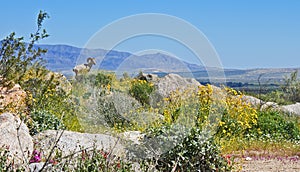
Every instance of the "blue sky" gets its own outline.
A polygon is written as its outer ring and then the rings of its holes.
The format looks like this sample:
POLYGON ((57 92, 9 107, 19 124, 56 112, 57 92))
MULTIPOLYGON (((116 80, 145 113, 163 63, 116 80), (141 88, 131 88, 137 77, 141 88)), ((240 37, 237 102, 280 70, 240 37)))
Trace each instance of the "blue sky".
MULTIPOLYGON (((49 13, 50 17, 46 22, 44 26, 51 36, 45 40, 41 41, 42 44, 66 44, 79 47, 83 47, 86 43, 95 33, 108 24, 114 21, 127 16, 144 13, 160 13, 175 16, 188 22, 196 27, 205 34, 218 53, 222 63, 225 68, 250 68, 273 67, 300 67, 300 0, 294 0, 194 0, 181 1, 169 0, 113 0, 107 1, 91 0, 87 1, 65 0, 41 0, 37 1, 13 0, 1 1, 0 12, 1 25, 0 30, 0 40, 14 30, 19 36, 24 36, 28 38, 29 34, 34 31, 36 27, 35 23, 37 14, 39 10, 44 10, 49 13)), ((116 49, 132 52, 136 52, 142 49, 155 49, 164 44, 172 45, 166 41, 149 38, 149 42, 159 42, 161 45, 157 43, 141 45, 141 41, 147 41, 148 37, 136 39, 130 46, 121 45, 116 49)), ((176 51, 172 52, 171 49, 161 48, 176 54, 176 51)), ((176 46, 172 49, 180 50, 176 46)))

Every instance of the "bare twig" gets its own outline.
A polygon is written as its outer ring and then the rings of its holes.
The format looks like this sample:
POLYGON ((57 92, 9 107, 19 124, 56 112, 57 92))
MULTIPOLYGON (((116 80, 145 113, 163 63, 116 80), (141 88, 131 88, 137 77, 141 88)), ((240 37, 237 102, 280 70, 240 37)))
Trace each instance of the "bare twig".
POLYGON ((55 149, 63 134, 65 130, 62 130, 62 131, 59 136, 52 148, 49 155, 48 156, 43 166, 39 171, 39 172, 43 171, 43 169, 47 166, 50 159, 54 151, 54 149, 55 149))
POLYGON ((263 75, 264 74, 260 74, 258 78, 259 90, 259 94, 258 95, 260 102, 259 110, 260 108, 261 110, 261 108, 263 105, 263 103, 261 99, 262 89, 261 81, 260 80, 263 75))
POLYGON ((114 145, 109 152, 108 157, 109 160, 111 158, 109 157, 113 154, 112 153, 120 139, 120 137, 118 137, 118 139, 115 143, 114 145))
POLYGON ((177 160, 174 166, 171 171, 171 172, 175 172, 177 167, 178 161, 179 160, 177 160))
POLYGON ((19 131, 23 122, 24 121, 20 120, 20 123, 17 128, 17 137, 19 146, 22 153, 23 160, 24 160, 27 166, 26 165, 27 169, 29 169, 29 163, 27 158, 24 153, 22 146, 22 144, 20 138, 19 131))

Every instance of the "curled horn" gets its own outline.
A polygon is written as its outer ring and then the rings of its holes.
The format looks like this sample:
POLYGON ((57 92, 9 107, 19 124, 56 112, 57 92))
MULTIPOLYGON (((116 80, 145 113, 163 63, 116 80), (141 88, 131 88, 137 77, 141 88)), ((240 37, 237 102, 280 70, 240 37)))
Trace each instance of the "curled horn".
POLYGON ((90 63, 94 64, 95 65, 96 64, 95 59, 96 58, 89 57, 88 59, 87 57, 87 62, 90 63))

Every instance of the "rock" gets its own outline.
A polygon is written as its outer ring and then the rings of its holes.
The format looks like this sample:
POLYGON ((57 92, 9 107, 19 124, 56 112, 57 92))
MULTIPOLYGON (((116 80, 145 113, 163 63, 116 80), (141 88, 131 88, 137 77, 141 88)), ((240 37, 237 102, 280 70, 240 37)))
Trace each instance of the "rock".
POLYGON ((266 110, 268 109, 277 110, 279 109, 279 105, 277 103, 273 102, 265 102, 262 100, 252 96, 245 95, 241 98, 247 103, 250 103, 254 108, 258 108, 259 109, 260 107, 260 110, 266 110))
POLYGON ((121 157, 125 156, 125 150, 121 143, 120 144, 120 139, 108 135, 102 134, 97 134, 81 133, 69 131, 64 131, 48 130, 35 135, 33 138, 36 144, 37 149, 41 148, 40 149, 43 155, 49 155, 50 151, 55 143, 57 142, 56 148, 62 151, 62 156, 70 155, 71 153, 78 152, 84 148, 89 148, 90 151, 95 145, 95 148, 101 150, 102 148, 104 152, 109 152, 114 155, 121 157), (56 141, 62 132, 62 135, 58 142, 56 141))
POLYGON ((13 156, 19 159, 19 160, 23 160, 23 152, 26 158, 30 156, 33 150, 33 142, 31 137, 29 134, 29 130, 25 124, 17 117, 10 113, 5 113, 0 115, 0 146, 4 145, 9 146, 9 149, 13 156), (20 142, 19 144, 18 138, 19 136, 20 142))
POLYGON ((263 105, 261 106, 261 110, 268 110, 266 109, 278 110, 279 108, 278 104, 274 102, 267 102, 263 103, 263 105))
POLYGON ((57 89, 61 89, 67 93, 67 94, 71 92, 72 86, 70 82, 68 80, 63 74, 56 72, 49 71, 46 76, 46 80, 50 80, 53 76, 53 80, 54 80, 59 82, 59 86, 58 84, 57 89))
POLYGON ((250 157, 246 157, 245 160, 247 161, 251 161, 253 159, 250 157))
MULTIPOLYGON (((39 162, 41 163, 33 163, 29 164, 29 166, 30 172, 39 172, 42 168, 44 166, 44 162, 39 162)), ((51 169, 52 165, 53 164, 49 164, 42 170, 47 171, 53 171, 51 169)))
POLYGON ((0 87, 0 111, 4 111, 4 110, 12 113, 23 112, 26 108, 27 107, 26 100, 27 95, 25 91, 20 88, 22 87, 18 84, 14 84, 12 88, 6 87, 0 87))
POLYGON ((245 102, 251 104, 252 106, 257 108, 264 104, 265 103, 261 100, 257 98, 252 96, 244 95, 242 98, 245 102))
POLYGON ((136 78, 136 79, 148 81, 146 82, 154 82, 158 80, 160 78, 158 76, 154 74, 150 74, 140 73, 136 78))
POLYGON ((281 110, 285 112, 290 114, 294 114, 300 116, 300 103, 294 103, 296 104, 289 105, 281 106, 281 110))
POLYGON ((198 88, 201 84, 193 78, 184 78, 176 74, 169 74, 160 79, 156 82, 154 84, 156 88, 156 93, 162 97, 167 97, 174 91, 178 90, 182 91, 188 88, 198 88))
POLYGON ((139 131, 126 131, 128 132, 121 133, 122 138, 129 141, 133 142, 135 144, 139 145, 141 144, 141 140, 145 137, 145 134, 143 134, 139 131))

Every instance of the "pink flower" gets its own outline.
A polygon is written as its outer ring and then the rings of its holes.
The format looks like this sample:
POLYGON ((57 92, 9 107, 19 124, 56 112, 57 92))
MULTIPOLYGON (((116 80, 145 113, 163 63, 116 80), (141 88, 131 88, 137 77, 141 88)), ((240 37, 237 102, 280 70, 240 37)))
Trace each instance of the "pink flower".
POLYGON ((41 152, 39 152, 36 150, 34 150, 32 154, 32 158, 30 159, 29 163, 36 163, 41 161, 41 152))

